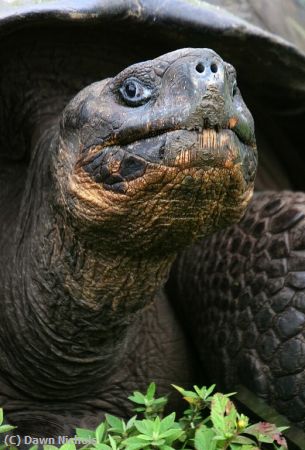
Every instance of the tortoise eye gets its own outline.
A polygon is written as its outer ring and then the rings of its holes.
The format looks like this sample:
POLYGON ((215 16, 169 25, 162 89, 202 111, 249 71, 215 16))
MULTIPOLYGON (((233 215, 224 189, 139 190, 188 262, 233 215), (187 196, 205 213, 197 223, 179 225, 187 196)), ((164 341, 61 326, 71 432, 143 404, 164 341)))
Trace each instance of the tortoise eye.
POLYGON ((125 93, 129 98, 133 98, 136 97, 138 89, 136 83, 132 81, 130 81, 126 83, 125 88, 125 93))
POLYGON ((121 96, 126 103, 131 106, 137 106, 141 105, 150 99, 152 90, 143 84, 142 82, 135 78, 129 78, 123 82, 123 84, 120 89, 121 96))

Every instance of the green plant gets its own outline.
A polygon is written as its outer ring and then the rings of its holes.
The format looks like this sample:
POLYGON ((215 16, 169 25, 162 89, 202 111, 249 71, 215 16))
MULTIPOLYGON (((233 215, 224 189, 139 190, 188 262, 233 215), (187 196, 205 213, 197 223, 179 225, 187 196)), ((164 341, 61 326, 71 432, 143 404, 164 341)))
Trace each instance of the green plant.
MULTIPOLYGON (((230 398, 233 394, 214 393, 215 384, 208 388, 195 386, 193 390, 186 390, 178 386, 173 386, 183 397, 189 405, 179 420, 174 412, 163 417, 167 401, 167 397, 156 398, 156 385, 151 382, 145 394, 137 391, 128 399, 136 404, 135 412, 143 417, 136 415, 127 421, 106 413, 105 420, 94 430, 76 428, 76 437, 61 446, 60 450, 109 450, 195 450, 262 450, 270 447, 276 450, 287 450, 287 444, 282 434, 283 428, 265 422, 261 422, 251 425, 248 418, 244 415, 239 413, 230 398)), ((13 427, 6 425, 0 427, 0 433, 10 431, 13 427)), ((56 446, 44 445, 44 450, 57 450, 56 446)), ((0 449, 14 449, 3 445, 0 449)), ((30 450, 37 450, 33 446, 30 450)), ((1 414, 1 424, 3 419, 1 414)))
POLYGON ((4 417, 3 413, 3 409, 1 407, 0 409, 0 434, 2 434, 7 433, 16 428, 16 427, 9 425, 3 424, 4 417))

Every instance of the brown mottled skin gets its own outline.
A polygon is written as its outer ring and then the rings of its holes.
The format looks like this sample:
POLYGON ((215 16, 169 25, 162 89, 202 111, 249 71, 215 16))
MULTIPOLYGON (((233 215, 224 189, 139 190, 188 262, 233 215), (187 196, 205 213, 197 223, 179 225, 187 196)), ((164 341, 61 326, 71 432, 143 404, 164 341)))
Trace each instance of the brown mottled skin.
POLYGON ((33 132, 31 156, 17 214, 13 223, 9 214, 10 236, 2 234, 0 345, 0 401, 10 421, 17 424, 21 433, 62 434, 74 425, 88 426, 106 412, 126 415, 131 412, 125 398, 132 389, 143 387, 154 379, 164 393, 172 382, 189 385, 198 375, 192 347, 162 289, 177 253, 195 240, 240 220, 251 197, 256 168, 256 152, 253 121, 236 85, 235 70, 210 49, 185 49, 169 53, 157 59, 134 65, 115 76, 88 86, 69 102, 63 112, 48 114, 44 123, 40 122, 33 132))

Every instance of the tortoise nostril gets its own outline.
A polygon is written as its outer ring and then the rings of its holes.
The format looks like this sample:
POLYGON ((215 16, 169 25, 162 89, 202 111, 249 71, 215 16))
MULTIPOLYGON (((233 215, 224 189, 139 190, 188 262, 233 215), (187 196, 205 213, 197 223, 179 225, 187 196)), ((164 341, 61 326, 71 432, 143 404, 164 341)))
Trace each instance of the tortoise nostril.
POLYGON ((210 67, 211 71, 214 73, 216 73, 218 71, 218 67, 216 63, 212 63, 210 67))
POLYGON ((196 67, 196 71, 200 73, 203 73, 205 69, 205 68, 202 62, 199 62, 196 67))

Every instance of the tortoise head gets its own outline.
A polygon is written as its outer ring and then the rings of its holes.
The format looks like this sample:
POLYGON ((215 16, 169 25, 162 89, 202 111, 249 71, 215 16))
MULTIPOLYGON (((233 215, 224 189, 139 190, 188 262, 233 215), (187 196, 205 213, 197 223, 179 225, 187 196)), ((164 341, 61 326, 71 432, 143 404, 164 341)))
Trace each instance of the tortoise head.
POLYGON ((92 84, 80 92, 67 106, 62 117, 58 152, 56 156, 54 167, 65 207, 74 218, 86 226, 101 227, 108 237, 113 237, 120 247, 137 249, 160 246, 165 251, 175 251, 191 242, 195 237, 205 235, 239 220, 243 214, 252 194, 257 162, 253 119, 243 101, 236 83, 235 69, 211 49, 184 49, 169 53, 153 60, 130 66, 113 78, 92 84))

